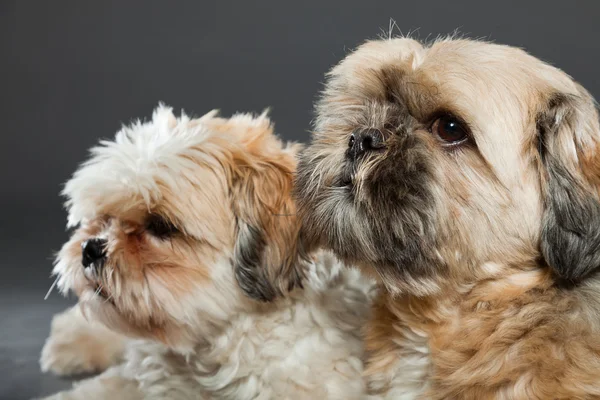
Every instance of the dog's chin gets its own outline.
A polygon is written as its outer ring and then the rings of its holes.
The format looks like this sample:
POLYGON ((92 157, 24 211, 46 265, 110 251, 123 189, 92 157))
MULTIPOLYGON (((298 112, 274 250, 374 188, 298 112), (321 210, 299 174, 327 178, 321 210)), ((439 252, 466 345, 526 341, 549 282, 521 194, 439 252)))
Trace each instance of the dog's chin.
POLYGON ((153 332, 147 329, 150 324, 140 323, 145 320, 133 321, 126 317, 128 313, 123 311, 110 293, 106 288, 102 288, 99 284, 93 281, 88 281, 86 286, 78 293, 79 303, 85 316, 90 320, 99 322, 110 329, 130 337, 137 338, 153 338, 153 332))
POLYGON ((88 320, 98 322, 111 330, 122 334, 133 339, 145 339, 161 342, 175 350, 184 353, 192 351, 196 338, 182 326, 176 323, 166 315, 162 315, 158 320, 153 313, 146 315, 124 306, 112 297, 110 292, 105 289, 101 291, 94 282, 88 281, 86 286, 78 293, 79 302, 82 312, 88 320))
MULTIPOLYGON (((108 289, 98 282, 93 280, 85 279, 85 281, 78 285, 79 288, 76 292, 80 304, 87 311, 86 314, 89 318, 100 321, 112 329, 115 328, 109 323, 117 318, 113 316, 110 318, 101 318, 108 314, 120 315, 118 308, 113 297, 108 290, 108 289)), ((119 326, 125 326, 124 321, 120 321, 119 326)))
POLYGON ((372 231, 371 224, 363 205, 358 200, 360 182, 356 179, 356 175, 349 171, 343 171, 331 179, 326 187, 321 189, 318 194, 301 208, 309 239, 313 245, 320 247, 326 247, 334 251, 339 258, 348 263, 355 263, 365 259, 373 261, 374 254, 368 253, 371 239, 368 233, 372 231))
MULTIPOLYGON (((59 272, 58 277, 59 286, 64 293, 71 291, 78 297, 81 306, 87 318, 93 320, 98 320, 108 326, 108 325, 100 316, 109 314, 114 315, 107 320, 116 320, 115 315, 119 313, 115 299, 112 295, 109 288, 102 284, 102 280, 100 276, 100 269, 103 265, 92 265, 85 267, 81 264, 81 260, 77 259, 71 260, 62 258, 58 264, 66 267, 59 272)), ((125 326, 124 321, 120 321, 119 326, 125 326)))
POLYGON ((79 303, 83 313, 88 320, 100 322, 108 328, 115 331, 131 337, 143 338, 150 337, 148 333, 130 322, 119 310, 115 303, 107 300, 104 296, 99 294, 92 286, 82 292, 79 297, 79 303))

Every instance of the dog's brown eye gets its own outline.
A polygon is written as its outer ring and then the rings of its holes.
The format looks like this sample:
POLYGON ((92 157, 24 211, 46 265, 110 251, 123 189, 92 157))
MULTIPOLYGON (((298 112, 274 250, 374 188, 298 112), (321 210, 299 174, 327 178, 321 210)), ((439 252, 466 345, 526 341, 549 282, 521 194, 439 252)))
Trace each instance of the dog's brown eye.
POLYGON ((174 225, 164 218, 158 215, 151 215, 148 219, 146 224, 146 228, 152 235, 162 239, 169 237, 179 232, 177 228, 174 225))
POLYGON ((436 134, 441 140, 449 144, 458 144, 463 142, 468 138, 467 130, 457 119, 451 116, 443 116, 434 121, 431 129, 432 133, 436 134))

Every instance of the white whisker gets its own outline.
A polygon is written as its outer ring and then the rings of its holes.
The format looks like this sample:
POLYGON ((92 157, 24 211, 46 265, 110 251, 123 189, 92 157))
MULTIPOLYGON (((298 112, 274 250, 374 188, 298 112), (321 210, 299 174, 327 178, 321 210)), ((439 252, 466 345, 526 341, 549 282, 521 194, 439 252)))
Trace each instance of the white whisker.
POLYGON ((59 277, 58 275, 52 284, 44 298, 44 300, 47 300, 52 291, 55 287, 59 279, 59 277))
POLYGON ((393 37, 394 28, 397 28, 400 33, 402 34, 401 30, 394 19, 392 18, 390 18, 388 32, 388 40, 391 40, 393 37))

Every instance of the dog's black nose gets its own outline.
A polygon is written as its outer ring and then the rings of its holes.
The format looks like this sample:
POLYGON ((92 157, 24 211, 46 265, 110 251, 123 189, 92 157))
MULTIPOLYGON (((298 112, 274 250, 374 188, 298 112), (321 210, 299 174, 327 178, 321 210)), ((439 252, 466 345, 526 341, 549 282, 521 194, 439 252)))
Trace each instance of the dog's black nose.
POLYGON ((106 253, 105 249, 107 241, 103 239, 93 238, 95 239, 90 239, 82 243, 82 263, 85 268, 89 266, 97 261, 102 260, 106 257, 106 253))
POLYGON ((352 133, 349 140, 348 147, 348 156, 354 161, 359 157, 369 152, 384 149, 384 137, 381 131, 370 127, 369 129, 359 130, 352 133))

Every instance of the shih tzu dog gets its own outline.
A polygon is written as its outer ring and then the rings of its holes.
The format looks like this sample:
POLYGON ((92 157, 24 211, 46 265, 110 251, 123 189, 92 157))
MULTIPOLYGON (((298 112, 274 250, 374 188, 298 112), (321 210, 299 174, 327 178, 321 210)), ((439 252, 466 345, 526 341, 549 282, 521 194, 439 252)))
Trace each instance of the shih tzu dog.
POLYGON ((224 120, 212 112, 198 119, 174 116, 169 108, 160 106, 150 122, 133 124, 118 133, 114 141, 103 141, 65 186, 69 226, 78 228, 59 253, 54 271, 62 292, 73 291, 79 296, 79 305, 56 317, 41 358, 42 369, 64 374, 108 370, 52 398, 67 399, 363 399, 361 327, 366 323, 375 287, 356 270, 344 269, 329 255, 325 253, 303 258, 297 241, 299 228, 291 195, 298 145, 284 145, 274 134, 267 116, 238 115, 224 120))
POLYGON ((366 42, 332 69, 317 108, 313 142, 302 154, 297 179, 298 206, 307 245, 331 248, 343 261, 356 264, 376 277, 382 287, 367 328, 365 372, 369 394, 387 399, 600 399, 600 174, 600 131, 596 104, 588 92, 563 72, 515 48, 472 40, 445 39, 426 46, 408 37, 366 42))

